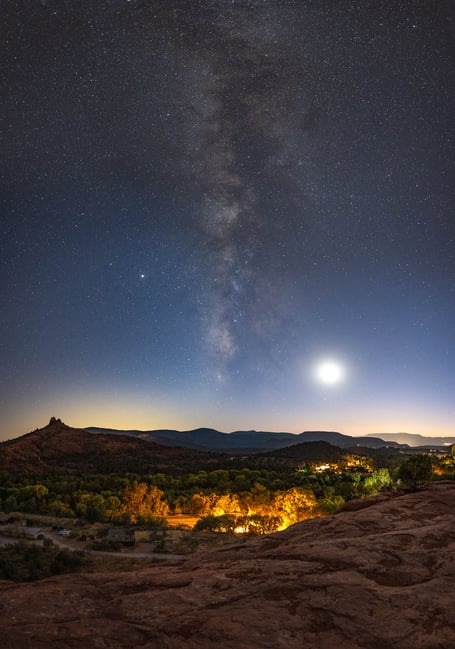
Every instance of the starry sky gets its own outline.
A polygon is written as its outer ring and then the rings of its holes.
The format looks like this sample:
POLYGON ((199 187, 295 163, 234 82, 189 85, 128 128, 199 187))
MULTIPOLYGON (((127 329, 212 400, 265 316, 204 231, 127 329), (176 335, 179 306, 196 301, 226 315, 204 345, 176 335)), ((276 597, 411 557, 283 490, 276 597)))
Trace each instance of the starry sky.
POLYGON ((311 429, 335 430, 352 435, 402 431, 432 435, 455 435, 455 226, 454 209, 455 3, 449 0, 133 0, 5 0, 0 18, 1 38, 0 174, 1 180, 0 439, 11 438, 46 424, 50 416, 61 417, 68 425, 151 429, 208 426, 222 430, 251 429, 299 432, 311 429), (325 358, 339 365, 342 380, 328 384, 318 380, 317 366, 325 358))

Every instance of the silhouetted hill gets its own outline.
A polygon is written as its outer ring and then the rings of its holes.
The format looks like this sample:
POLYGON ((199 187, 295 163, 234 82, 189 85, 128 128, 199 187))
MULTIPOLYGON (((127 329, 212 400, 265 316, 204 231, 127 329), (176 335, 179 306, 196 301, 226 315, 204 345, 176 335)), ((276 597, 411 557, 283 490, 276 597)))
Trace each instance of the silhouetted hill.
POLYGON ((334 446, 324 441, 316 441, 314 442, 303 442, 299 444, 273 451, 269 451, 262 454, 262 457, 271 458, 283 458, 289 460, 295 460, 301 463, 338 463, 346 454, 344 449, 334 446))
POLYGON ((82 429, 71 428, 58 419, 52 418, 47 426, 24 435, 16 439, 0 443, 0 470, 37 472, 52 471, 64 471, 81 473, 126 471, 137 472, 157 472, 174 468, 181 470, 185 467, 190 468, 196 464, 200 466, 211 461, 211 454, 180 447, 167 447, 127 435, 94 435, 82 429))
POLYGON ((356 447, 366 446, 369 448, 379 448, 387 445, 399 448, 401 445, 395 442, 386 442, 379 438, 371 436, 354 437, 335 432, 317 431, 305 431, 297 436, 301 442, 306 441, 325 441, 335 446, 345 449, 356 447))
POLYGON ((91 433, 114 435, 126 435, 135 437, 150 442, 171 447, 177 446, 187 448, 192 448, 198 450, 212 450, 223 451, 226 446, 225 438, 225 434, 210 428, 200 428, 188 431, 181 431, 166 429, 161 429, 148 431, 130 430, 119 430, 106 428, 92 427, 84 428, 91 433))

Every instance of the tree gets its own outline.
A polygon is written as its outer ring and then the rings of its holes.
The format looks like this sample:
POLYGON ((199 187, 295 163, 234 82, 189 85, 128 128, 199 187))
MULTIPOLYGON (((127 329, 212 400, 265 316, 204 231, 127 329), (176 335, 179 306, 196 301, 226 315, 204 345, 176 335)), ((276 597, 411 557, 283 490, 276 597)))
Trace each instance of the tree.
POLYGON ((10 495, 4 499, 3 508, 6 513, 17 511, 18 511, 18 503, 16 498, 15 495, 10 495))
POLYGON ((429 455, 419 454, 417 455, 412 455, 402 462, 399 468, 398 477, 405 487, 406 488, 413 491, 427 487, 431 481, 433 472, 431 457, 429 455))
POLYGON ((86 504, 86 517, 89 522, 105 521, 106 517, 106 506, 104 498, 101 494, 95 494, 89 498, 86 504))
POLYGON ((272 512, 275 513, 272 505, 273 499, 273 495, 267 490, 265 486, 256 482, 249 492, 245 494, 242 499, 241 508, 246 511, 250 515, 257 514, 264 515, 268 515, 272 512))
POLYGON ((121 508, 121 502, 119 498, 114 495, 110 494, 105 497, 105 501, 106 515, 108 521, 112 521, 121 508))
POLYGON ((207 531, 229 533, 233 533, 236 525, 235 518, 229 515, 224 515, 218 516, 208 515, 197 522, 194 527, 194 531, 207 531))
POLYGON ((35 484, 22 487, 16 491, 16 497, 18 502, 18 506, 21 511, 32 513, 35 513, 39 511, 44 511, 45 507, 45 502, 48 495, 48 491, 47 487, 41 484, 35 484))
POLYGON ((381 468, 364 478, 363 485, 363 489, 364 495, 374 495, 387 488, 392 484, 392 481, 388 469, 385 468, 381 468))
POLYGON ((210 498, 203 494, 193 494, 190 501, 185 508, 185 511, 188 513, 201 516, 208 515, 210 511, 210 498))
POLYGON ((280 516, 285 524, 289 525, 311 518, 316 507, 317 503, 314 493, 309 489, 300 489, 295 487, 286 491, 276 494, 274 504, 274 514, 280 516))
POLYGON ((56 497, 55 499, 48 503, 47 507, 47 511, 52 515, 65 517, 69 517, 74 516, 74 511, 65 503, 59 498, 61 497, 56 497))
POLYGON ((221 516, 225 514, 234 515, 238 515, 241 509, 239 500, 237 494, 231 494, 228 493, 218 496, 215 493, 213 500, 211 508, 211 513, 217 516, 221 516))
POLYGON ((163 499, 164 493, 155 486, 149 486, 145 483, 140 483, 134 480, 132 484, 125 489, 120 513, 129 517, 130 522, 135 523, 144 523, 157 516, 166 516, 168 513, 168 505, 163 499))
POLYGON ((329 495, 319 500, 316 507, 315 512, 323 516, 329 515, 333 513, 346 502, 343 497, 339 495, 329 495))
POLYGON ((237 526, 243 528, 244 531, 249 534, 253 534, 262 535, 276 532, 283 523, 281 516, 273 515, 266 515, 254 514, 250 516, 239 517, 236 522, 237 526))

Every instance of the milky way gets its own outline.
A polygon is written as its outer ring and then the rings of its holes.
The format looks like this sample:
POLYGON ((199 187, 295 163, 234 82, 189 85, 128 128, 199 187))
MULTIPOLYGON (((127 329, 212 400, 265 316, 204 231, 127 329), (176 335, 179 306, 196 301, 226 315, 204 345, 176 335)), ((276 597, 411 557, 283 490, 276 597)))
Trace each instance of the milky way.
POLYGON ((184 82, 176 91, 181 112, 180 125, 182 132, 176 135, 183 145, 180 157, 185 188, 196 188, 196 202, 201 230, 206 237, 210 286, 204 286, 204 296, 198 299, 207 329, 206 341, 218 358, 220 373, 228 359, 246 352, 242 332, 248 337, 253 332, 260 337, 276 330, 278 306, 270 306, 269 294, 274 292, 277 279, 266 275, 271 256, 280 257, 286 244, 276 248, 271 240, 269 223, 277 220, 280 231, 286 228, 286 217, 278 207, 279 197, 270 196, 274 178, 296 185, 295 173, 302 178, 303 159, 309 160, 309 147, 302 137, 306 122, 311 122, 315 114, 311 94, 312 75, 300 61, 294 35, 291 43, 285 42, 290 33, 280 23, 290 21, 289 11, 283 20, 277 6, 255 3, 239 5, 221 2, 212 4, 209 13, 195 16, 182 10, 174 26, 183 40, 178 51, 173 53, 173 60, 179 63, 174 77, 184 82), (263 303, 273 310, 265 315, 263 303))

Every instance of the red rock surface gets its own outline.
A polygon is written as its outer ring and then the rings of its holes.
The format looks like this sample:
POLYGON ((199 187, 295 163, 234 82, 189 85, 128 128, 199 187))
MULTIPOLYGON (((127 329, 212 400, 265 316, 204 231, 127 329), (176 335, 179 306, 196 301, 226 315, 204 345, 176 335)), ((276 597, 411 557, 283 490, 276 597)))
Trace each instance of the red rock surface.
POLYGON ((11 649, 83 649, 107 648, 176 649, 217 648, 224 649, 455 649, 455 643, 455 483, 439 482, 422 492, 371 499, 367 506, 342 512, 330 517, 300 523, 280 533, 192 556, 179 565, 162 565, 133 573, 113 574, 70 575, 28 584, 0 583, 0 618, 2 648, 11 649))

